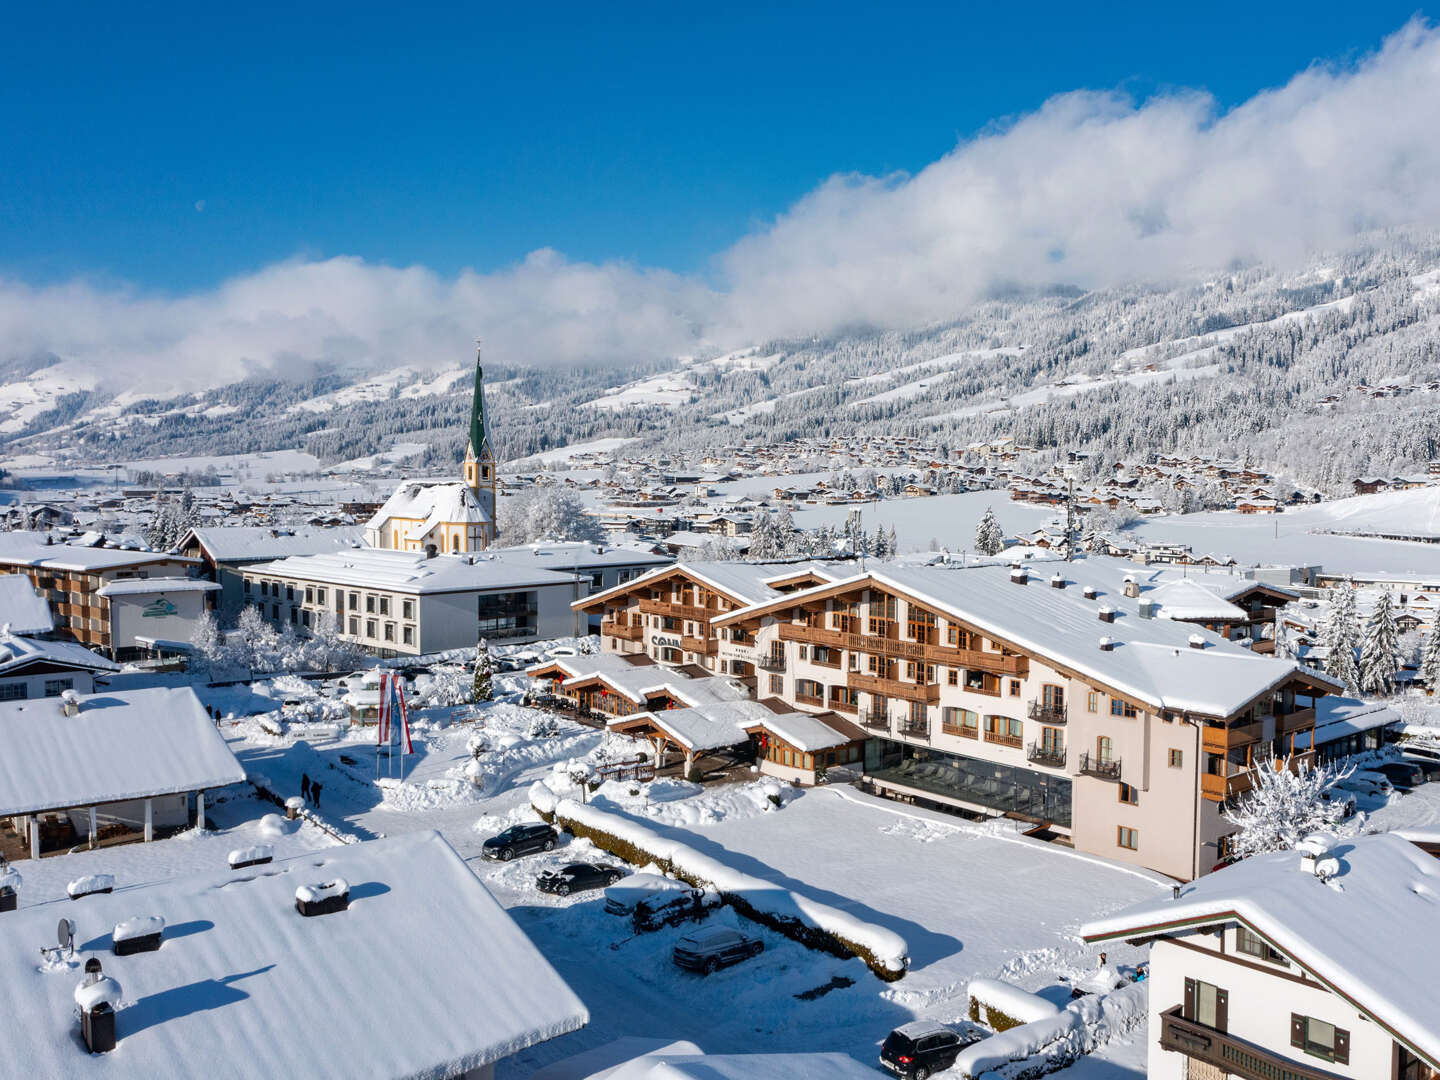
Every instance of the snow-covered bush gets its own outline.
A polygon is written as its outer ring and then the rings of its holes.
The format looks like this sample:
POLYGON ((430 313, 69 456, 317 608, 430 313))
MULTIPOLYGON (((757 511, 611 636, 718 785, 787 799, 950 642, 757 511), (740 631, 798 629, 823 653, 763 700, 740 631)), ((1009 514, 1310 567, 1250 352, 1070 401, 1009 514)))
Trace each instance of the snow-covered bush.
POLYGON ((1115 1038, 1129 1034, 1146 1022, 1149 984, 1140 981, 1104 995, 1091 994, 1074 1000, 1053 1015, 1002 1031, 961 1051, 952 1070, 966 1080, 994 1076, 1012 1080, 1031 1080, 1066 1067, 1115 1038))
POLYGON ((1053 1002, 999 980, 981 978, 972 980, 967 987, 969 1002, 969 1016, 972 1021, 983 1024, 998 1032, 1055 1016, 1060 1010, 1053 1002))
POLYGON ((472 684, 472 700, 476 702, 485 702, 493 699, 494 664, 486 640, 482 638, 477 644, 472 684))
POLYGON ((516 545, 543 542, 579 541, 592 543, 602 541, 605 535, 598 519, 586 513, 583 502, 571 492, 559 487, 533 488, 514 499, 507 509, 504 536, 505 544, 516 545))
POLYGON ((1333 831, 1345 817, 1344 801, 1325 797, 1332 787, 1352 774, 1353 767, 1337 773, 1326 766, 1313 766, 1305 761, 1295 762, 1292 768, 1279 767, 1273 756, 1266 756, 1253 764, 1250 770, 1253 787, 1238 798, 1234 807, 1225 812, 1226 818, 1239 829, 1234 837, 1233 852, 1238 859, 1273 851, 1291 850, 1308 834, 1323 831, 1333 831))

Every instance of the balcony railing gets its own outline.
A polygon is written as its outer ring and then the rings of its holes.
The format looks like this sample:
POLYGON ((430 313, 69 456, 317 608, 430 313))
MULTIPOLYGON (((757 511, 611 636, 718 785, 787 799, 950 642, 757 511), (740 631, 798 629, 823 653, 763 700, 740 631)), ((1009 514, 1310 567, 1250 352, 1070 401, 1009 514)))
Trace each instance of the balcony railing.
POLYGON ((1293 709, 1288 712, 1280 712, 1275 715, 1276 735, 1287 734, 1309 729, 1314 727, 1316 716, 1314 708, 1293 709))
POLYGON ((960 668, 971 668, 1024 677, 1028 674, 1028 658, 938 644, 920 643, 887 636, 850 633, 818 626, 781 622, 778 627, 781 640, 794 641, 911 660, 935 663, 960 668))
POLYGON ((681 636, 681 646, 684 651, 705 655, 714 655, 718 649, 718 640, 711 638, 697 638, 686 636, 681 636))
POLYGON ((1117 758, 1103 759, 1087 751, 1081 753, 1079 763, 1079 770, 1082 774, 1106 780, 1119 782, 1121 775, 1121 760, 1117 758))
POLYGON ((640 598, 638 607, 642 613, 708 623, 710 619, 719 613, 703 607, 647 598, 640 598))
POLYGON ((1067 763, 1067 752, 1065 746, 1060 746, 1030 743, 1026 750, 1027 761, 1047 767, 1064 769, 1067 763))
POLYGON ((767 671, 776 672, 783 672, 785 668, 785 656, 781 654, 758 654, 754 661, 757 667, 767 671))
POLYGON ((937 684, 926 684, 908 683, 893 679, 852 672, 847 676, 847 685, 852 689, 877 695, 933 704, 939 701, 941 687, 937 684))
POLYGON ((983 737, 986 742, 1017 749, 1023 747, 1023 741, 1021 737, 1002 732, 986 730, 983 737))
POLYGON ((808 695, 796 693, 794 697, 797 704, 813 707, 824 707, 824 699, 817 695, 808 695))
POLYGON ((929 725, 928 720, 917 721, 909 719, 901 720, 896 733, 907 737, 928 740, 929 736, 929 725))
POLYGON ((1067 707, 1062 703, 1056 703, 1041 701, 1033 701, 1028 708, 1029 719, 1049 725, 1064 725, 1068 720, 1067 707))
MULTIPOLYGON (((1227 771, 1222 774, 1201 773, 1201 795, 1211 802, 1223 802, 1248 792, 1254 787, 1254 776, 1246 765, 1226 761, 1223 766, 1227 771)), ((1304 751, 1283 759, 1284 764, 1292 771, 1296 771, 1301 763, 1313 762, 1313 751, 1304 751)))
POLYGON ((1162 1049, 1180 1053, 1217 1067, 1222 1073, 1248 1080, 1340 1080, 1338 1074, 1320 1069, 1283 1057, 1257 1045, 1234 1037, 1183 1017, 1181 1007, 1177 1006, 1161 1014, 1160 1045, 1162 1049))
POLYGON ((888 717, 882 713, 877 713, 867 710, 859 710, 857 720, 861 726, 872 730, 889 731, 890 725, 888 717))
POLYGON ((601 627, 602 636, 607 636, 618 639, 634 642, 642 640, 644 627, 637 624, 624 624, 612 622, 602 622, 601 627))
POLYGON ((1259 741, 1263 734, 1263 724, 1259 721, 1251 721, 1246 723, 1232 724, 1228 728, 1219 726, 1207 726, 1202 729, 1202 749, 1209 753, 1226 754, 1228 750, 1251 745, 1259 741))
POLYGON ((858 703, 837 699, 832 697, 828 703, 828 707, 833 710, 850 713, 858 712, 858 703))

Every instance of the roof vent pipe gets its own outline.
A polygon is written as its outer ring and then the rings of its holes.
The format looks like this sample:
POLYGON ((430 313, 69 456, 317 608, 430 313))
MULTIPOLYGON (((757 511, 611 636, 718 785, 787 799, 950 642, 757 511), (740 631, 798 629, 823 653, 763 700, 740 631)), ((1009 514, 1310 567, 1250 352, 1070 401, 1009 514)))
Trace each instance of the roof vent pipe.
POLYGON ((1116 615, 1115 609, 1108 605, 1101 607, 1098 611, 1098 617, 1100 621, 1108 623, 1114 623, 1116 615))
POLYGON ((1204 649, 1206 644, 1205 639, 1199 634, 1191 634, 1188 638, 1188 644, 1191 649, 1204 649))
POLYGON ((1027 583, 1028 577, 1026 571, 1020 568, 1013 568, 1010 573, 1010 579, 1012 583, 1023 585, 1027 583))
POLYGON ((1107 636, 1099 638, 1099 650, 1108 652, 1113 650, 1115 646, 1115 641, 1111 638, 1107 636))
POLYGON ((1058 573, 1057 573, 1051 577, 1050 582, 1051 588, 1065 590, 1066 583, 1063 577, 1058 573))
POLYGON ((1082 595, 1087 599, 1096 599, 1098 596, 1098 591, 1096 587, 1092 585, 1086 585, 1083 589, 1082 595))
POLYGON ((72 689, 65 689, 61 695, 61 704, 63 716, 72 717, 77 716, 80 709, 79 695, 72 689))

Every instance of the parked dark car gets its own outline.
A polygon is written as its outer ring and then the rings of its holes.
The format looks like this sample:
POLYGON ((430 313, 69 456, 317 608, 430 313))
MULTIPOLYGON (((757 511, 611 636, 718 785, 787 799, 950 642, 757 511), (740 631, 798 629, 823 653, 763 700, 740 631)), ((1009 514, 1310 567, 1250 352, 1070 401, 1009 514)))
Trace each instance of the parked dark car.
POLYGON ((632 914, 632 924, 637 933, 654 931, 667 926, 673 926, 685 921, 701 919, 705 913, 701 891, 691 888, 660 892, 641 898, 635 903, 632 914))
POLYGON ((536 886, 541 891, 567 897, 570 893, 610 886, 618 882, 627 873, 621 868, 612 864, 576 862, 559 868, 544 871, 537 877, 536 886))
POLYGON ((888 1035, 882 1045, 880 1060, 882 1066, 907 1080, 923 1080, 933 1074, 947 1069, 953 1064, 964 1044, 959 1034, 937 1022, 919 1019, 895 1029, 888 1035))
POLYGON ((541 823, 514 825, 497 835, 484 841, 482 848, 484 858, 508 861, 519 855, 552 850, 559 841, 558 833, 551 826, 541 823))
POLYGON ((680 967, 709 974, 721 968, 747 959, 763 952, 764 944, 759 938, 751 937, 733 928, 718 926, 711 926, 693 931, 680 939, 672 953, 673 962, 680 967))
POLYGON ((1377 771, 1382 772, 1397 789, 1411 789, 1426 782, 1426 775, 1424 771, 1419 765, 1405 762, 1390 762, 1377 767, 1377 771))

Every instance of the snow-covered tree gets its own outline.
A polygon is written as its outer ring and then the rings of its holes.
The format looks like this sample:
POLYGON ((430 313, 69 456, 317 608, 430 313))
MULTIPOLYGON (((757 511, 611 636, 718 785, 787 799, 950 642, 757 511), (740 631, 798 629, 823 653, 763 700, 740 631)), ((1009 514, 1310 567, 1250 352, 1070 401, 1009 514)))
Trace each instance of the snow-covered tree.
POLYGON ((1325 669, 1327 673, 1342 681, 1349 690, 1358 690, 1361 675, 1356 662, 1356 652, 1359 642, 1358 618, 1356 608, 1356 597, 1353 585, 1347 582, 1336 589, 1329 614, 1321 628, 1320 642, 1327 650, 1325 669))
POLYGON ((518 498, 507 510, 504 525, 504 540, 510 544, 571 541, 598 542, 604 538, 604 532, 597 518, 585 513, 584 505, 576 495, 561 487, 533 488, 518 498))
POLYGON ((242 609, 235 628, 226 635, 226 643, 232 651, 235 661, 252 673, 272 668, 279 635, 265 620, 259 608, 254 605, 247 605, 242 609))
POLYGON ((1437 614, 1433 619, 1424 641, 1418 673, 1428 689, 1433 693, 1440 690, 1440 614, 1437 614))
POLYGON ((1359 661, 1359 686, 1363 693, 1384 696, 1393 692, 1395 677, 1399 669, 1399 634, 1390 593, 1384 590, 1380 596, 1366 630, 1359 661))
POLYGON ((332 611, 326 610, 317 619, 307 646, 307 653, 310 666, 317 671, 331 671, 352 668, 359 663, 361 652, 357 646, 342 636, 339 618, 332 611))
POLYGON ((493 700, 493 687, 494 665, 486 640, 482 638, 477 644, 473 678, 473 700, 477 702, 493 700))
POLYGON ((995 555, 1002 551, 1004 547, 1004 534, 995 516, 992 508, 988 507, 977 526, 975 537, 975 548, 979 554, 988 556, 995 555))
POLYGON ((218 669, 224 666, 227 658, 227 651, 220 633, 217 620, 212 610, 205 610, 197 621, 190 638, 192 649, 190 656, 190 668, 208 678, 218 669))
POLYGON ((1255 760, 1250 770, 1254 787, 1239 797, 1234 807, 1224 815, 1238 830, 1234 837, 1234 853, 1239 859, 1267 852, 1291 850, 1311 832, 1335 830, 1344 817, 1344 800, 1325 798, 1331 788, 1353 772, 1353 768, 1338 773, 1325 766, 1313 766, 1304 761, 1295 762, 1293 769, 1280 767, 1272 755, 1255 760))

